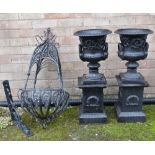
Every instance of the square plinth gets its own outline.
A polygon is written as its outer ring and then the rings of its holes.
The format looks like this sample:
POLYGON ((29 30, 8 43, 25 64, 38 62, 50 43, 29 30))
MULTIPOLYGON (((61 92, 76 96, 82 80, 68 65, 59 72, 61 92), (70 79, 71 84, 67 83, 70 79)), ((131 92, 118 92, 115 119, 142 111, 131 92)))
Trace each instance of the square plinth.
POLYGON ((103 88, 107 87, 106 86, 105 80, 103 81, 97 82, 97 80, 94 84, 94 81, 92 81, 86 84, 83 83, 83 77, 79 77, 78 80, 78 86, 81 90, 82 88, 82 99, 81 97, 82 103, 80 107, 80 112, 79 121, 81 124, 92 123, 105 123, 107 120, 107 116, 104 109, 103 100, 103 88))
POLYGON ((118 99, 119 99, 118 103, 115 104, 115 107, 118 121, 121 122, 127 122, 125 123, 132 122, 145 122, 146 118, 145 114, 142 110, 142 105, 143 97, 144 87, 148 86, 148 84, 145 80, 143 84, 137 83, 126 83, 122 82, 120 76, 116 76, 119 87, 118 99))

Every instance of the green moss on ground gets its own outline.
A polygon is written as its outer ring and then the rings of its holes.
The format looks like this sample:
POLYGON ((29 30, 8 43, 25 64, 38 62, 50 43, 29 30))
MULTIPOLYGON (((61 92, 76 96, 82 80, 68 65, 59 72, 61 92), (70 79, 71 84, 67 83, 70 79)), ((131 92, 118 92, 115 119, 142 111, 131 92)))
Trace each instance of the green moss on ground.
POLYGON ((33 131, 34 135, 30 137, 25 136, 23 133, 14 126, 8 126, 8 127, 4 129, 0 129, 0 140, 155 140, 155 105, 151 105, 147 106, 144 106, 144 112, 146 113, 147 117, 147 121, 144 123, 118 123, 115 116, 115 111, 113 107, 106 107, 106 109, 108 117, 108 123, 106 124, 95 124, 83 125, 79 125, 78 117, 79 113, 79 108, 77 107, 69 107, 61 116, 56 119, 51 123, 49 125, 47 129, 43 129, 33 120, 26 114, 23 115, 23 120, 32 131, 33 131))

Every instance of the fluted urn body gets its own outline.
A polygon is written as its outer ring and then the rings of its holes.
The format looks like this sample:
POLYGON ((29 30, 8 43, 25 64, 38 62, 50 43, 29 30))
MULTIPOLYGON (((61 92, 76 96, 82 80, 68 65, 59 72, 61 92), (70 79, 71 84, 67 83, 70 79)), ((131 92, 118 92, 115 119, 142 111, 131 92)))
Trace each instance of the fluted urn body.
POLYGON ((121 79, 124 83, 128 82, 127 83, 131 82, 132 83, 139 83, 143 84, 144 83, 144 79, 142 75, 136 71, 138 64, 136 61, 144 59, 147 57, 148 53, 149 44, 146 41, 148 34, 150 34, 154 32, 148 29, 139 29, 131 28, 129 29, 118 29, 115 33, 120 35, 120 39, 121 43, 118 44, 118 55, 122 60, 126 60, 128 61, 126 64, 127 68, 127 72, 125 73, 120 74, 121 79))
POLYGON ((80 41, 79 48, 79 56, 82 61, 86 61, 90 63, 88 65, 89 69, 89 73, 88 75, 84 75, 85 80, 95 80, 102 79, 103 77, 103 75, 98 73, 98 69, 100 66, 99 61, 104 60, 108 57, 108 45, 106 42, 106 36, 112 32, 106 29, 87 29, 89 30, 84 30, 78 31, 74 33, 75 36, 79 36, 80 41))

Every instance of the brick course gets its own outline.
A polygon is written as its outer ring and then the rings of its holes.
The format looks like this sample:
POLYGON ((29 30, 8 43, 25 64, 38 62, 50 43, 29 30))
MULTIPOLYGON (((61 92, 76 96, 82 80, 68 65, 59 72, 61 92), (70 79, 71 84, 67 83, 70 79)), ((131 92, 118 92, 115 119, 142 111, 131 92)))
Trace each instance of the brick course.
MULTIPOLYGON (((141 28, 151 28, 155 33, 155 14, 143 13, 145 14, 132 13, 134 14, 126 13, 128 14, 121 13, 117 14, 109 13, 110 14, 104 13, 101 14, 97 13, 65 13, 67 14, 59 13, 44 13, 46 14, 38 13, 39 14, 31 13, 26 14, 22 13, 9 14, 1 13, 0 16, 0 82, 7 79, 10 80, 12 91, 14 98, 17 99, 17 93, 19 88, 23 88, 25 81, 29 63, 32 54, 36 44, 35 35, 41 35, 43 31, 48 27, 52 29, 54 34, 57 36, 57 40, 60 44, 59 53, 62 64, 62 69, 64 80, 64 86, 66 90, 70 93, 72 98, 76 98, 80 96, 81 91, 77 86, 77 77, 83 74, 88 72, 87 67, 87 63, 82 62, 79 58, 78 45, 79 42, 78 37, 73 36, 73 33, 78 30, 92 28, 106 28, 114 31, 119 28, 126 28, 130 27, 141 28)), ((118 35, 111 34, 107 37, 107 41, 109 44, 109 55, 107 60, 101 62, 100 72, 104 73, 107 79, 108 84, 108 88, 105 89, 104 94, 108 97, 116 97, 118 90, 117 83, 115 77, 120 72, 126 71, 125 62, 120 60, 117 55, 117 44, 119 41, 118 35)), ((139 62, 140 66, 138 70, 140 72, 145 76, 146 80, 150 83, 150 87, 145 89, 145 96, 150 97, 155 96, 155 67, 155 34, 152 35, 148 36, 148 41, 150 45, 148 57, 147 59, 139 62)), ((38 87, 53 86, 57 86, 56 77, 53 68, 52 70, 49 65, 47 70, 51 72, 43 71, 39 76, 38 87)), ((0 100, 4 100, 5 98, 2 85, 0 85, 0 100)), ((32 76, 29 85, 31 87, 33 83, 32 76)), ((35 73, 33 71, 32 75, 35 73)))

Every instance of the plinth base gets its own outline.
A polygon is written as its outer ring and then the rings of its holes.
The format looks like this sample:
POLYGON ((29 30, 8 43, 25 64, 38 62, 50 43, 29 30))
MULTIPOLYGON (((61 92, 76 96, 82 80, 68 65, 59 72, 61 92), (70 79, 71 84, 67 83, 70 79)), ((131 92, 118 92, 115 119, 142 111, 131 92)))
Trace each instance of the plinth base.
POLYGON ((80 124, 95 123, 106 123, 107 121, 107 116, 105 112, 104 111, 101 113, 83 113, 82 106, 80 109, 80 115, 79 120, 80 124))
POLYGON ((137 111, 131 112, 127 112, 121 111, 120 107, 116 104, 115 105, 116 113, 117 116, 117 120, 120 122, 132 123, 139 122, 145 122, 146 121, 146 117, 145 113, 144 113, 141 111, 135 112, 137 111))

